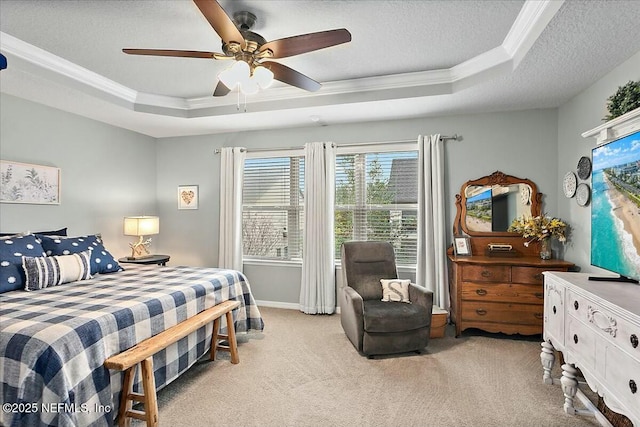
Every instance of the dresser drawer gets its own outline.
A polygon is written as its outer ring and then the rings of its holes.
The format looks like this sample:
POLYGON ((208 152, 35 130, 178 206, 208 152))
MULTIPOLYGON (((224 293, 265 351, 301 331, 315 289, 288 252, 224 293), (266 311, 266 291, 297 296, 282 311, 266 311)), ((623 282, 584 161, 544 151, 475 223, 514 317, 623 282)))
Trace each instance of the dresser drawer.
POLYGON ((557 269, 542 267, 536 267, 514 266, 512 269, 512 282, 516 283, 531 284, 536 284, 543 285, 543 271, 561 271, 557 269))
POLYGON ((593 334, 592 330, 586 325, 581 322, 574 317, 568 316, 566 320, 567 324, 566 349, 578 360, 576 364, 579 369, 580 367, 591 370, 595 369, 596 345, 597 335, 593 334))
POLYGON ((462 268, 462 280, 465 281, 490 282, 511 282, 511 268, 507 266, 489 265, 464 265, 462 268))
POLYGON ((640 418, 640 362, 633 359, 619 349, 609 345, 606 350, 605 378, 607 379, 607 383, 613 390, 616 397, 626 406, 640 418))
POLYGON ((626 351, 633 356, 636 360, 640 361, 640 327, 634 325, 629 321, 574 292, 569 292, 568 308, 569 312, 610 341, 626 351))
POLYGON ((468 321, 506 323, 526 325, 539 325, 542 331, 543 308, 542 305, 514 304, 504 303, 487 302, 467 301, 462 308, 462 320, 468 321))
POLYGON ((544 287, 545 291, 544 298, 544 340, 552 339, 561 346, 564 347, 564 338, 565 300, 565 287, 556 283, 551 280, 546 280, 544 287))
POLYGON ((483 283, 463 282, 462 287, 461 296, 463 300, 471 300, 515 303, 542 304, 544 295, 542 286, 505 283, 483 283))

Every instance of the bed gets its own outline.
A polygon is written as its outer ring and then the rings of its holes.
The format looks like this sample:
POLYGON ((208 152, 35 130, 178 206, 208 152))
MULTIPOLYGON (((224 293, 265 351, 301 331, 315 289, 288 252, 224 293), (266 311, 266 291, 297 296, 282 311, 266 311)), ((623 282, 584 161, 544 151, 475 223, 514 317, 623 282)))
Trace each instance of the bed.
MULTIPOLYGON (((127 265, 125 270, 107 274, 97 274, 91 279, 68 283, 31 292, 15 290, 0 294, 0 392, 4 405, 0 417, 0 426, 112 426, 117 413, 123 373, 110 371, 102 366, 105 359, 214 305, 227 300, 238 300, 242 305, 232 313, 237 332, 262 331, 264 324, 245 276, 238 271, 209 268, 127 265)), ((208 325, 153 356, 154 373, 157 389, 164 387, 195 363, 209 349, 212 325, 208 325)))

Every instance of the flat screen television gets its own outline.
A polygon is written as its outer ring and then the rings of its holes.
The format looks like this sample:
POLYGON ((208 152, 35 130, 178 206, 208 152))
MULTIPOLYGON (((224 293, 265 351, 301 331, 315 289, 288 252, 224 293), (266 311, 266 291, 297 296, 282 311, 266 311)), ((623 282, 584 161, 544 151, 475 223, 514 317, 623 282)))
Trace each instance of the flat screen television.
MULTIPOLYGON (((592 189, 591 212, 591 265, 619 274, 621 280, 640 281, 640 131, 629 135, 596 147, 592 151, 592 189)), ((590 277, 592 279, 612 280, 610 278, 590 277)))

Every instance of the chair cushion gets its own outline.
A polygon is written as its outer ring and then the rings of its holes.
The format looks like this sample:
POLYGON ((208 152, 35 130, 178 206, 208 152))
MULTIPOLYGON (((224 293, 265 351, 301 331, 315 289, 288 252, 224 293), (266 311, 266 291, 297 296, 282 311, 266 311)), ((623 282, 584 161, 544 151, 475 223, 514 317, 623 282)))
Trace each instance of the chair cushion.
POLYGON ((395 255, 393 247, 390 243, 386 242, 370 241, 354 241, 343 243, 341 250, 342 266, 345 273, 346 283, 360 294, 364 300, 373 299, 379 300, 383 297, 380 279, 394 279, 398 277, 395 261, 395 255))
POLYGON ((407 331, 421 328, 429 325, 429 311, 427 308, 417 304, 408 304, 400 302, 384 302, 380 300, 366 300, 363 302, 364 308, 364 329, 366 332, 381 333, 389 333, 407 331))

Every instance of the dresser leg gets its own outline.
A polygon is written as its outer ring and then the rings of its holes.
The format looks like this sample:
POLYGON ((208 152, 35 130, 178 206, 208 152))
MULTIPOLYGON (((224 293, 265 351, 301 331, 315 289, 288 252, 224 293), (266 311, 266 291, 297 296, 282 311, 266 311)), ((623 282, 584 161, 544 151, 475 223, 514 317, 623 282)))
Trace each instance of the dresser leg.
POLYGON ((563 364, 562 367, 563 372, 561 380, 562 389, 565 397, 564 407, 564 411, 568 414, 576 414, 577 412, 574 406, 574 399, 576 395, 578 387, 578 382, 576 378, 578 370, 571 364, 563 364))
POLYGON ((543 369, 543 383, 549 385, 553 384, 553 379, 551 375, 551 371, 554 365, 555 361, 555 355, 553 346, 547 342, 542 342, 541 344, 542 350, 540 356, 543 369))

